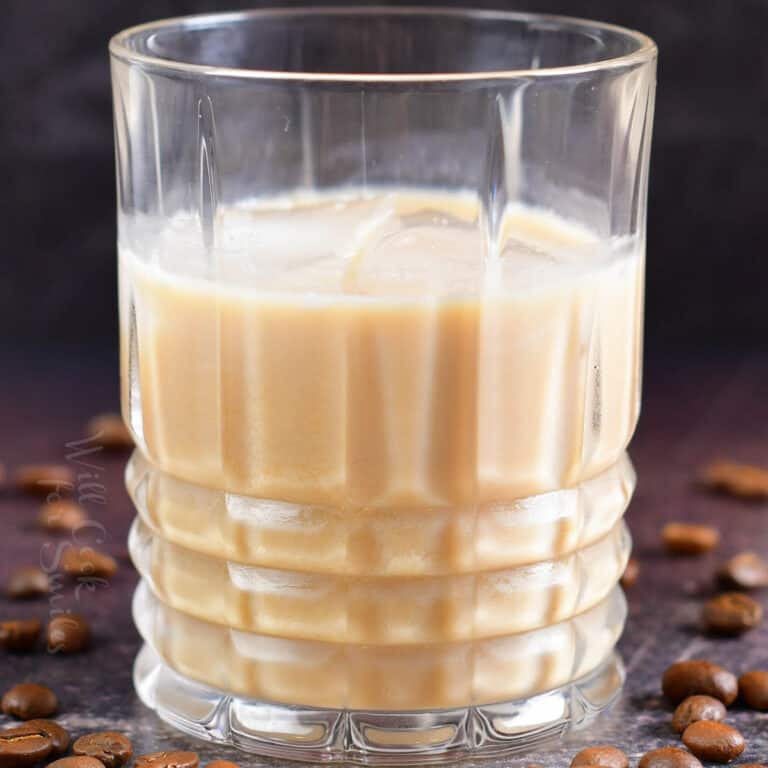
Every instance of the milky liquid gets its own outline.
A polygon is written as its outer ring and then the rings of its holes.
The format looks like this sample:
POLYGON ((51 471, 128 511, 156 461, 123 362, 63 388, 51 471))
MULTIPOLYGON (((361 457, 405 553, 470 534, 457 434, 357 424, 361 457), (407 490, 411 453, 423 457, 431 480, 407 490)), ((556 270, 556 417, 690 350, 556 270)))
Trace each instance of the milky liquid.
POLYGON ((542 210, 509 206, 501 220, 495 247, 487 241, 478 200, 471 195, 427 191, 385 190, 291 197, 249 202, 219 210, 213 243, 205 247, 194 217, 177 215, 145 252, 120 251, 124 406, 149 458, 162 470, 195 484, 244 495, 347 509, 456 506, 519 498, 575 485, 616 463, 630 438, 638 414, 643 280, 643 255, 631 240, 609 241, 542 210))
POLYGON ((251 697, 300 705, 401 709, 453 707, 523 697, 555 687, 594 669, 610 652, 623 622, 623 602, 612 590, 626 562, 629 544, 619 521, 631 492, 632 471, 624 455, 638 412, 643 275, 642 253, 632 241, 609 241, 542 210, 508 207, 491 243, 476 197, 430 191, 378 190, 252 201, 218 211, 212 239, 203 238, 196 218, 179 214, 141 250, 120 250, 123 405, 142 454, 132 461, 128 481, 142 518, 132 537, 132 553, 146 585, 137 594, 136 619, 143 636, 174 669, 198 681, 251 697))

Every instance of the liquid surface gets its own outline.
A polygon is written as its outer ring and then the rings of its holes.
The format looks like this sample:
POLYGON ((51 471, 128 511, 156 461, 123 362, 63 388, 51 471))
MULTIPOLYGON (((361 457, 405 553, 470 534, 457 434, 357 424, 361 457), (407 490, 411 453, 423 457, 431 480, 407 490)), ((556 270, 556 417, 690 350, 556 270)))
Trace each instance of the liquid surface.
POLYGON ((629 440, 638 414, 642 307, 642 254, 630 241, 610 242, 541 210, 510 206, 500 220, 495 245, 489 244, 479 204, 471 195, 385 190, 375 193, 309 195, 247 203, 219 211, 213 237, 205 244, 195 219, 179 215, 142 254, 121 248, 121 305, 126 415, 148 457, 165 472, 200 485, 242 495, 345 509, 454 506, 520 498, 574 485, 616 463, 629 440))

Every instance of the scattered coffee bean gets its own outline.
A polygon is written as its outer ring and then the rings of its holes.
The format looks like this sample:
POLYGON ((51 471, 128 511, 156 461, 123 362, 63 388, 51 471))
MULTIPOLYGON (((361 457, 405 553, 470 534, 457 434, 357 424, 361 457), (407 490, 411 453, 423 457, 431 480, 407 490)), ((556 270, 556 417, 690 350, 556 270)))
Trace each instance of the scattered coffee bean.
POLYGON ((135 768, 198 768, 199 762, 199 757, 197 753, 184 751, 164 751, 138 756, 134 763, 135 768))
POLYGON ((738 680, 740 697, 747 707, 755 710, 764 711, 768 711, 768 671, 764 670, 754 670, 741 675, 738 680))
POLYGON ((728 592, 717 596, 706 602, 703 608, 702 617, 705 628, 711 633, 723 635, 738 635, 759 625, 763 617, 763 610, 761 605, 750 597, 740 592, 728 592))
POLYGON ((23 465, 15 472, 15 483, 20 490, 26 493, 45 496, 53 492, 64 493, 70 492, 74 487, 75 475, 72 469, 66 465, 48 464, 23 465))
POLYGON ((702 768, 702 764, 694 755, 687 751, 676 747, 665 747, 650 751, 643 756, 638 764, 638 768, 702 768))
POLYGON ((108 555, 98 552, 90 547, 72 547, 65 550, 61 558, 61 566, 67 574, 74 578, 92 578, 109 579, 116 573, 118 565, 115 559, 108 555))
POLYGON ((58 700, 54 692, 45 686, 35 683, 21 683, 14 686, 3 695, 0 705, 4 714, 23 720, 45 718, 55 713, 58 708, 58 700))
POLYGON ((671 554, 680 555, 697 555, 705 553, 713 549, 719 544, 720 536, 719 531, 712 526, 674 522, 663 526, 662 537, 665 549, 671 554))
POLYGON ((48 575, 38 567, 34 566, 25 566, 15 570, 12 574, 7 584, 6 591, 9 598, 14 599, 31 599, 47 594, 50 588, 48 575))
POLYGON ((94 442, 99 444, 107 450, 121 450, 133 448, 134 442, 132 436, 120 415, 115 413, 105 413, 92 418, 87 425, 87 434, 94 442))
POLYGON ((692 723, 703 720, 716 721, 724 721, 726 714, 726 707, 720 700, 710 696, 702 695, 694 695, 685 699, 677 706, 672 719, 672 727, 677 733, 681 733, 692 723))
POLYGON ((746 590, 768 587, 768 563, 754 552, 744 552, 727 560, 721 567, 718 573, 718 577, 723 584, 732 588, 746 590))
POLYGON ((51 737, 35 729, 29 730, 26 723, 19 726, 5 729, 0 732, 0 767, 5 768, 23 768, 38 762, 51 754, 53 747, 51 737))
POLYGON ((608 745, 598 745, 581 750, 571 761, 571 768, 578 766, 581 768, 587 766, 602 766, 606 768, 629 768, 629 761, 627 755, 621 750, 615 747, 608 745))
POLYGON ((26 729, 31 733, 37 733, 45 735, 51 739, 52 745, 52 754, 57 755, 65 753, 69 747, 70 739, 70 734, 61 726, 57 723, 53 721, 45 719, 32 719, 17 727, 17 730, 26 729))
POLYGON ((707 695, 718 699, 728 706, 735 700, 738 692, 738 685, 736 677, 731 673, 719 665, 703 660, 691 660, 673 663, 665 672, 662 681, 662 688, 664 695, 675 705, 692 695, 707 695))
POLYGON ((628 589, 632 587, 638 580, 640 569, 639 561, 634 558, 630 558, 627 564, 623 574, 620 580, 623 588, 628 589))
POLYGON ((88 756, 69 756, 60 758, 48 764, 47 768, 104 768, 103 764, 96 758, 88 756))
POLYGON ((0 622, 0 647, 9 652, 27 652, 33 650, 36 644, 41 631, 41 623, 36 619, 21 619, 19 620, 11 620, 0 622))
POLYGON ((746 746, 744 738, 739 731, 725 723, 702 720, 690 725, 683 733, 682 738, 683 742, 693 754, 702 760, 721 763, 731 762, 743 752, 746 746))
POLYGON ((60 499, 45 503, 41 508, 38 520, 41 527, 50 532, 64 532, 68 533, 77 530, 87 519, 87 514, 81 505, 70 499, 60 499))
POLYGON ((74 653, 82 651, 88 646, 90 639, 90 627, 86 619, 79 614, 67 613, 52 618, 47 627, 47 644, 49 652, 56 653, 74 653))
POLYGON ((717 461, 707 466, 702 473, 701 478, 703 484, 710 489, 746 499, 755 500, 768 499, 768 469, 757 466, 727 461, 717 461))
POLYGON ((77 755, 88 755, 96 758, 108 768, 118 768, 128 762, 132 756, 133 752, 131 741, 121 733, 115 732, 98 732, 79 737, 73 744, 73 752, 77 755))

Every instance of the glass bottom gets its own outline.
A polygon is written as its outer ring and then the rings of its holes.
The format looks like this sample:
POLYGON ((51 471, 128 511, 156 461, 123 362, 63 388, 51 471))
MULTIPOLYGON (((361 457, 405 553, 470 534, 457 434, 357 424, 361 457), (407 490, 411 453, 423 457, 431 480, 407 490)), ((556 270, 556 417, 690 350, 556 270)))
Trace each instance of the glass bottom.
POLYGON ((387 712, 322 709, 277 704, 230 695, 190 680, 171 669, 148 645, 144 645, 134 664, 134 685, 142 701, 172 726, 199 739, 232 746, 250 752, 289 760, 387 765, 436 763, 454 759, 495 757, 524 751, 586 724, 616 701, 624 681, 624 667, 618 654, 614 651, 593 671, 570 684, 526 699, 464 708, 409 712, 387 712))

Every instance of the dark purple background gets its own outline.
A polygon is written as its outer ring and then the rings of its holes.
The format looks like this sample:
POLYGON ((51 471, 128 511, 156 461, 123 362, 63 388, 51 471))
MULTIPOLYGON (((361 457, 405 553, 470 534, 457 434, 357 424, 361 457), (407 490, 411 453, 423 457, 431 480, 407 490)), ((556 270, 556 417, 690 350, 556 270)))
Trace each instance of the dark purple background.
MULTIPOLYGON (((665 349, 760 346, 768 336, 768 197, 765 180, 768 164, 768 2, 761 0, 538 0, 465 2, 465 5, 567 13, 627 24, 653 36, 660 45, 659 84, 650 190, 647 337, 650 356, 665 349)), ((107 48, 109 36, 127 25, 172 15, 261 5, 240 0, 12 0, 3 4, 0 28, 0 93, 4 109, 0 121, 0 171, 3 181, 3 274, 0 283, 0 344, 47 351, 51 346, 86 345, 112 360, 116 343, 114 195, 111 112, 107 48)))

